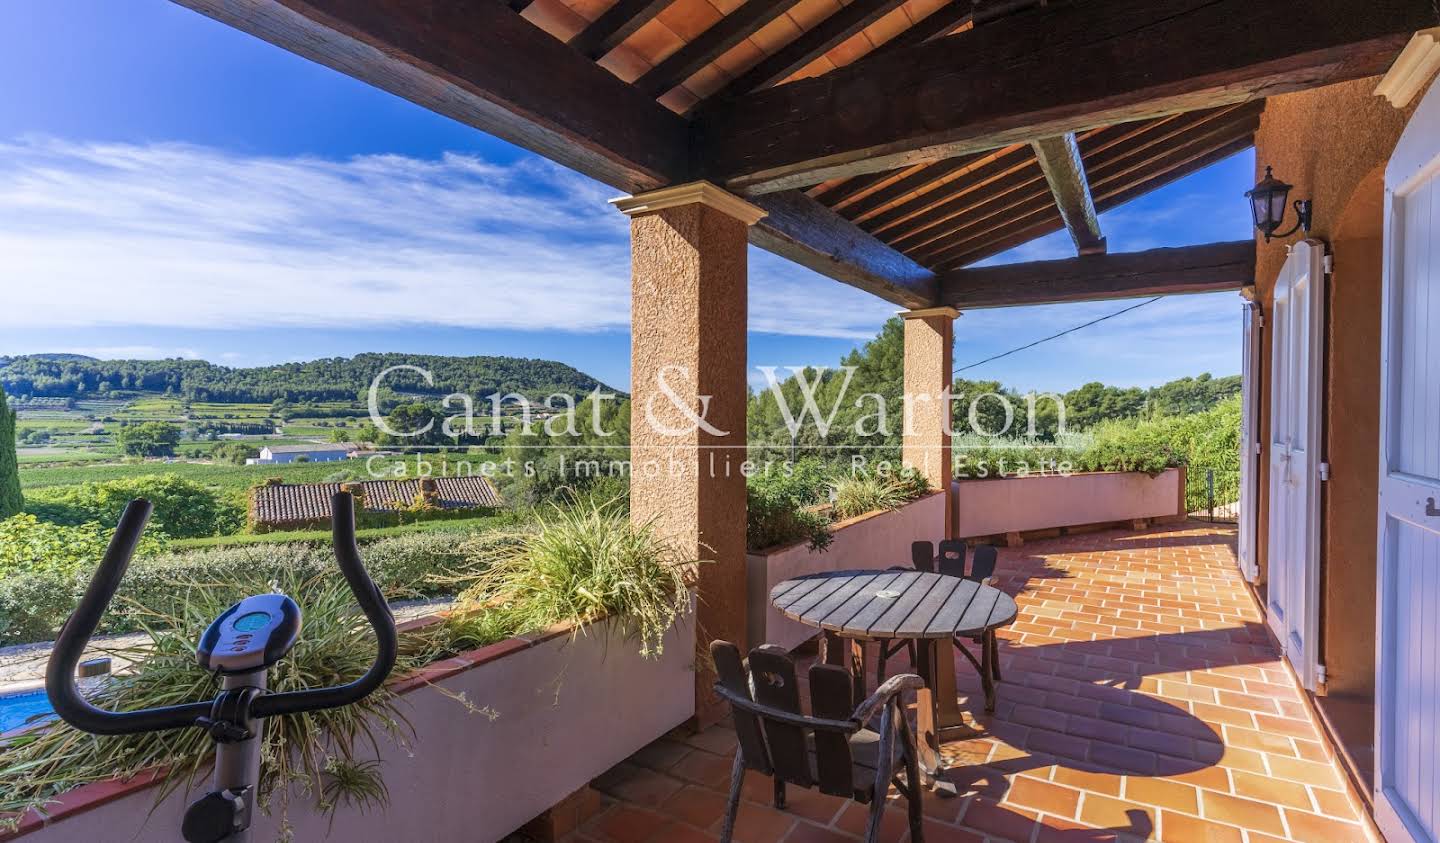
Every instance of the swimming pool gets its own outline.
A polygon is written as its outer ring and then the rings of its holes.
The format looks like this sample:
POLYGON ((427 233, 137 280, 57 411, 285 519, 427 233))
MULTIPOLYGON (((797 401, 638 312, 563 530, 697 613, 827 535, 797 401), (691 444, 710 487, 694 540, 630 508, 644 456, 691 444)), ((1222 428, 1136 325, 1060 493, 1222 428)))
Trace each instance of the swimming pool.
POLYGON ((0 696, 0 733, 23 726, 33 717, 41 716, 44 720, 53 718, 53 710, 43 688, 0 696))

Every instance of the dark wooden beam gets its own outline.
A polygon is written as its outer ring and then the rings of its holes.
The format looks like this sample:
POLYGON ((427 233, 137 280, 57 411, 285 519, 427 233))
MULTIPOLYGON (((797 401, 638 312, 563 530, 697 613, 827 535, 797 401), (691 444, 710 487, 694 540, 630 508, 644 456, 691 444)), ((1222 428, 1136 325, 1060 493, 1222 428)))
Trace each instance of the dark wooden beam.
POLYGON ((756 197, 754 203, 768 212, 767 216, 751 229, 750 242, 818 272, 874 294, 901 307, 912 309, 934 306, 937 285, 933 273, 896 251, 799 191, 788 191, 756 197))
MULTIPOLYGON (((979 196, 947 203, 921 219, 919 225, 881 235, 888 243, 932 267, 948 264, 955 255, 968 255, 976 239, 987 235, 1006 236, 1004 232, 1024 229, 1037 219, 1051 219, 1055 201, 1039 171, 1020 171, 995 182, 979 196)), ((1248 110, 1200 121, 1187 114, 1178 120, 1162 120, 1120 143, 1095 144, 1097 151, 1088 154, 1088 175, 1097 208, 1103 210, 1099 198, 1111 192, 1113 183, 1135 172, 1139 178, 1167 183, 1167 173, 1195 157, 1242 138, 1248 142, 1253 135, 1259 113, 1248 110)))
POLYGON ((619 0, 567 42, 571 48, 592 59, 599 59, 609 52, 666 8, 674 0, 619 0))
POLYGON ((884 209, 867 209, 856 214, 856 221, 861 227, 890 241, 908 232, 955 213, 973 200, 967 196, 983 189, 988 192, 1000 189, 1005 182, 1038 175, 1033 153, 1027 144, 987 153, 984 163, 967 172, 963 178, 957 178, 884 209), (1032 171, 1028 176, 1021 171, 1032 171))
POLYGON ((841 214, 852 220, 875 209, 917 193, 966 168, 976 166, 982 155, 956 157, 922 167, 872 192, 840 209, 841 214))
POLYGON ((499 3, 449 0, 175 0, 185 6, 276 45, 532 151, 618 189, 632 193, 686 180, 689 176, 689 128, 686 121, 499 3))
POLYGON ((940 277, 940 303, 962 309, 1044 304, 1174 294, 1236 290, 1253 283, 1256 257, 1253 239, 1178 248, 1156 249, 1144 252, 1081 256, 1077 258, 948 271, 940 277))
MULTIPOLYGON (((1242 137, 1198 154, 1185 153, 1174 157, 1180 160, 1172 162, 1168 156, 1155 162, 1161 169, 1147 173, 1146 177, 1132 180, 1096 192, 1096 206, 1101 213, 1126 203, 1253 146, 1253 137, 1242 137)), ((933 256, 936 270, 944 271, 962 268, 1061 229, 1063 224, 1051 205, 1041 211, 1010 222, 1003 228, 1002 232, 990 237, 977 237, 949 248, 945 254, 933 256)))
POLYGON ((793 6, 799 0, 747 0, 744 4, 712 25, 692 41, 681 47, 635 81, 633 87, 650 96, 658 97, 666 93, 793 6))
POLYGON ((1048 7, 1001 19, 981 27, 837 69, 822 76, 760 91, 702 112, 700 158, 709 178, 749 195, 785 189, 1093 127, 1245 101, 1383 73, 1414 31, 1435 23, 1430 0, 1275 0, 1107 0, 1048 7))
POLYGON ((1106 250, 1106 240, 1101 231, 1084 164, 1073 132, 1060 136, 1034 140, 1032 146, 1055 203, 1080 255, 1103 254, 1106 250))
POLYGON ((836 11, 775 53, 761 60, 751 68, 729 82, 713 96, 717 98, 731 98, 777 84, 901 5, 905 0, 854 0, 850 4, 836 11))

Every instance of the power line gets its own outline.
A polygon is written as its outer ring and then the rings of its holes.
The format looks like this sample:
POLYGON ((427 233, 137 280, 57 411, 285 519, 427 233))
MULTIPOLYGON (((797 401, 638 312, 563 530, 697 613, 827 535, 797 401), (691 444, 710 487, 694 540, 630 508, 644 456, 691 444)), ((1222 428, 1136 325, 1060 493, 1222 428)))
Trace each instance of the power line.
POLYGON ((1157 296, 1147 300, 1058 333, 963 367, 955 371, 962 372, 1034 347, 1124 314, 1160 300, 1163 296, 1157 296))

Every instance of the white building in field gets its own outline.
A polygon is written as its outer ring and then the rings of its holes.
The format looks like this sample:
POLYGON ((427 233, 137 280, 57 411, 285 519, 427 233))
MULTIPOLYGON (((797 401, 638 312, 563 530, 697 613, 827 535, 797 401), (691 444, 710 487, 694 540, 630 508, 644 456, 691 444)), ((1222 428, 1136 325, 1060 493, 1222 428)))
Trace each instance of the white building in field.
POLYGON ((261 448, 259 458, 246 459, 246 463, 262 465, 294 463, 298 461, 311 462, 326 462, 344 460, 356 455, 360 447, 353 443, 317 444, 268 446, 261 448))

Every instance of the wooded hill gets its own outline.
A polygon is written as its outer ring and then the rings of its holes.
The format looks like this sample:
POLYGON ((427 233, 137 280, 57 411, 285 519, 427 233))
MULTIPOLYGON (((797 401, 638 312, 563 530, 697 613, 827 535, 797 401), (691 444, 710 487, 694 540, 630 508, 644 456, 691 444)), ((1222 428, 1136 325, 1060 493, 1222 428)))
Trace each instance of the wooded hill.
POLYGON ((29 355, 0 360, 0 388, 12 396, 79 398, 119 397, 129 393, 162 393, 194 401, 237 403, 355 400, 368 390, 376 374, 396 365, 418 366, 434 376, 434 385, 426 384, 418 373, 408 370, 388 374, 383 385, 392 391, 434 394, 464 393, 479 401, 495 393, 519 394, 536 400, 557 392, 579 397, 605 385, 575 368, 555 361, 495 356, 466 357, 367 352, 348 359, 339 357, 253 368, 230 368, 199 360, 101 360, 75 355, 29 355))

